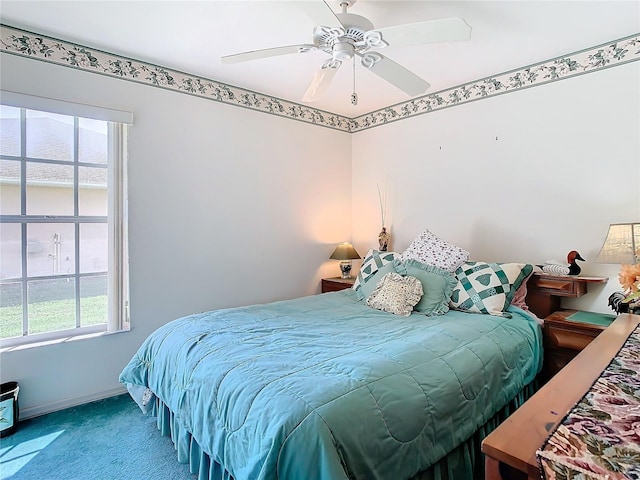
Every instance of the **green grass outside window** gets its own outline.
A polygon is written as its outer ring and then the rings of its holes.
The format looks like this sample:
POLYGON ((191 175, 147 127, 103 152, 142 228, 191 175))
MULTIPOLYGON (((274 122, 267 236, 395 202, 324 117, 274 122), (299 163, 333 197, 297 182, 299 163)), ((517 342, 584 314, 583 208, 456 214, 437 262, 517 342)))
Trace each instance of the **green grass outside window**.
MULTIPOLYGON (((30 320, 30 334, 56 331, 75 327, 75 299, 63 299, 43 302, 32 303, 28 305, 30 320)), ((99 295, 101 296, 84 297, 80 299, 81 326, 89 326, 107 323, 107 295, 99 295)), ((0 338, 8 338, 22 335, 22 305, 12 305, 0 307, 0 338)))

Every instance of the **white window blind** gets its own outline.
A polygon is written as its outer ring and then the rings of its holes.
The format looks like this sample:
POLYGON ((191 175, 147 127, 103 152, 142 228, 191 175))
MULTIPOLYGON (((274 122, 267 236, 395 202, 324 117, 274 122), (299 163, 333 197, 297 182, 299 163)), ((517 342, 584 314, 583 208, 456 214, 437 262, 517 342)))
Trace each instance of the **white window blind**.
POLYGON ((119 123, 126 124, 133 124, 133 113, 129 112, 101 107, 57 100, 45 97, 27 95, 10 91, 2 90, 0 93, 0 104, 11 106, 67 115, 119 123))

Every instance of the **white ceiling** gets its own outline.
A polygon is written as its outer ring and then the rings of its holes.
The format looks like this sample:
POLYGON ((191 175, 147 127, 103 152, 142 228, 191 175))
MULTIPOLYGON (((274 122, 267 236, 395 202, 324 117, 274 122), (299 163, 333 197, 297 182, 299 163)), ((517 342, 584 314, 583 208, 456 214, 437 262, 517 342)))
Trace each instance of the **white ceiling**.
MULTIPOLYGON (((221 56, 257 49, 312 42, 314 23, 299 6, 302 0, 294 1, 185 1, 99 1, 60 1, 0 0, 0 20, 5 24, 166 67, 300 103, 315 72, 328 56, 321 52, 288 55, 225 66, 218 61, 221 56)), ((473 28, 470 41, 400 47, 389 46, 383 53, 431 83, 430 93, 591 47, 640 32, 640 0, 560 1, 481 1, 417 1, 359 0, 349 11, 369 18, 377 28, 393 25, 451 17, 462 17, 473 28)), ((342 65, 324 98, 310 105, 320 109, 352 117, 407 100, 407 95, 359 65, 355 71, 359 104, 355 107, 349 102, 353 87, 353 70, 350 64, 342 65)), ((340 11, 339 0, 326 0, 336 12, 340 11)))

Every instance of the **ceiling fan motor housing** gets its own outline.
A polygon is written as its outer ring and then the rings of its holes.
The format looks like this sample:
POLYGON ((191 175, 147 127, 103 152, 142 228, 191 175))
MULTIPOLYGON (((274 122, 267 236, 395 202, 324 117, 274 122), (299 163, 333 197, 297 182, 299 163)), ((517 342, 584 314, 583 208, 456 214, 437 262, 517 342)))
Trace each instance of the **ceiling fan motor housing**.
POLYGON ((365 51, 371 46, 366 43, 366 33, 374 29, 374 25, 366 18, 359 15, 348 13, 340 13, 335 15, 345 28, 327 27, 318 27, 314 30, 313 41, 318 47, 326 52, 331 54, 334 61, 339 62, 350 60, 356 52, 361 53, 365 51))
POLYGON ((363 32, 374 29, 374 25, 371 21, 364 17, 356 14, 348 13, 337 13, 336 16, 345 28, 346 30, 350 30, 351 28, 360 30, 363 32))

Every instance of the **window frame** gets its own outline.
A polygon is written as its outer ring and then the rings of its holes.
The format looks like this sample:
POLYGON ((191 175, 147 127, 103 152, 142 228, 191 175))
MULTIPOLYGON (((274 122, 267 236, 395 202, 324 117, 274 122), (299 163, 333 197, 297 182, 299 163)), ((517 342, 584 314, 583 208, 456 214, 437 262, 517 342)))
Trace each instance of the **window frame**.
POLYGON ((134 120, 131 113, 9 92, 0 91, 0 104, 20 108, 20 156, 2 155, 1 159, 20 163, 20 215, 0 215, 0 224, 20 224, 21 277, 6 279, 2 283, 22 283, 22 335, 0 339, 0 348, 18 346, 101 333, 114 333, 130 330, 129 313, 127 183, 127 145, 128 125, 134 120), (108 227, 107 298, 107 322, 95 325, 81 326, 80 306, 81 301, 79 280, 84 277, 103 275, 104 272, 80 273, 80 224, 106 223, 108 227), (28 282, 35 280, 59 279, 72 277, 75 281, 75 328, 38 333, 28 333, 28 282), (75 260, 74 273, 30 276, 27 267, 27 225, 37 223, 74 224, 75 260), (74 166, 73 192, 74 215, 27 215, 26 193, 28 185, 26 167, 29 162, 74 166), (73 152, 73 161, 32 158, 26 156, 26 110, 34 110, 65 115, 74 117, 73 152), (107 187, 108 211, 106 216, 79 216, 79 171, 80 167, 107 168, 107 187), (80 117, 108 122, 107 165, 78 161, 79 128, 80 117))

